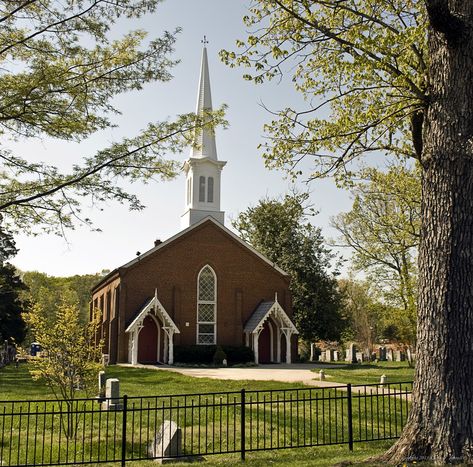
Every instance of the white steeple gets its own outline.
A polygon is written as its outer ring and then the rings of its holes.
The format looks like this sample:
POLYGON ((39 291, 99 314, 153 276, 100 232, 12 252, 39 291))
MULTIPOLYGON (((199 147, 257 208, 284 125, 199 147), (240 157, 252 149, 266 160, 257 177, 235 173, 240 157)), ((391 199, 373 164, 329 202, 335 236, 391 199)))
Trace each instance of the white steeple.
MULTIPOLYGON (((202 52, 202 56, 198 91, 196 109, 196 115, 203 116, 205 111, 211 111, 212 109, 211 91, 208 65, 207 52, 204 41, 204 46, 202 52)), ((214 160, 217 160, 217 155, 215 139, 215 133, 210 129, 205 128, 197 134, 195 140, 196 146, 191 148, 191 157, 200 158, 207 157, 214 160)))
MULTIPOLYGON (((220 190, 221 172, 226 163, 225 161, 219 161, 217 157, 215 134, 213 130, 206 128, 196 133, 195 144, 191 149, 190 158, 184 163, 184 170, 186 174, 186 209, 181 218, 182 229, 198 222, 205 217, 211 216, 222 224, 224 223, 224 212, 220 210, 220 190)), ((212 111, 210 83, 206 45, 207 41, 204 35, 201 66, 197 100, 196 114, 203 116, 204 111, 212 111)))

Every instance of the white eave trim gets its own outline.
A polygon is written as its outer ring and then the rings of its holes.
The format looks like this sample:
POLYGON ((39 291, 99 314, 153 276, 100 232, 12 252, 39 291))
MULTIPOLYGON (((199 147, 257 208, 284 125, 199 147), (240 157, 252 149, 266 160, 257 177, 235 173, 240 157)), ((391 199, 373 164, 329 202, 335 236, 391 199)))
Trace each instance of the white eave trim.
POLYGON ((245 333, 251 333, 259 329, 273 312, 276 311, 275 315, 278 313, 282 315, 282 318, 288 328, 290 328, 293 334, 299 334, 299 332, 287 314, 281 306, 276 300, 274 303, 257 324, 253 330, 245 329, 244 330, 245 333))
POLYGON ((121 267, 128 268, 162 248, 168 245, 199 226, 208 221, 209 221, 223 230, 239 243, 261 259, 277 271, 283 275, 288 276, 290 275, 276 265, 250 245, 244 241, 234 233, 226 227, 218 222, 210 216, 207 216, 200 221, 190 226, 151 249, 121 267))
POLYGON ((143 308, 140 312, 125 330, 125 333, 128 333, 134 330, 143 320, 152 308, 156 307, 158 309, 158 313, 162 316, 164 323, 163 323, 165 327, 170 327, 174 333, 179 334, 180 332, 176 325, 163 306, 160 302, 156 295, 155 295, 143 308))

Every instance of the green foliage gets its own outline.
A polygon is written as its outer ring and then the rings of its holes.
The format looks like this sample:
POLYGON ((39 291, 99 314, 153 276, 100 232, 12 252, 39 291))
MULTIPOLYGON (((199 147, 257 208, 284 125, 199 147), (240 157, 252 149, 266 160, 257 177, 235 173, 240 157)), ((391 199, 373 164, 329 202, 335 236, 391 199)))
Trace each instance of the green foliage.
POLYGON ((58 307, 57 314, 54 321, 48 320, 40 306, 34 306, 26 318, 28 325, 31 329, 35 339, 41 346, 46 358, 37 358, 33 360, 31 372, 34 379, 41 379, 47 384, 57 399, 69 401, 76 399, 79 390, 89 396, 93 395, 96 388, 98 371, 102 368, 101 359, 102 342, 96 342, 96 334, 99 327, 100 317, 97 312, 93 319, 85 326, 79 321, 79 311, 77 307, 63 302, 58 307))
POLYGON ((29 288, 25 293, 26 298, 32 303, 41 307, 44 315, 48 320, 54 320, 58 311, 58 307, 65 302, 71 305, 77 304, 79 311, 79 318, 81 322, 85 324, 89 318, 90 289, 101 279, 101 274, 78 275, 67 277, 56 277, 35 271, 22 273, 22 279, 29 288))
POLYGON ((421 207, 420 171, 416 168, 411 169, 404 165, 393 165, 385 172, 374 169, 364 170, 365 180, 355 184, 351 191, 354 199, 351 212, 339 214, 332 221, 332 225, 340 232, 342 245, 354 249, 353 266, 356 271, 363 271, 371 284, 378 287, 380 296, 390 309, 389 314, 398 328, 397 337, 407 344, 415 342, 417 287, 417 249, 420 237, 421 207))
POLYGON ((237 40, 237 51, 221 51, 221 59, 230 66, 243 66, 249 69, 244 78, 260 83, 288 74, 306 103, 300 108, 287 108, 274 112, 275 118, 264 127, 269 141, 264 147, 264 157, 269 167, 284 167, 295 176, 301 173, 298 164, 302 158, 309 156, 313 162, 312 177, 333 173, 345 181, 355 168, 346 164, 364 153, 379 151, 403 157, 420 157, 422 118, 427 99, 428 68, 426 23, 427 19, 424 3, 417 0, 357 0, 337 1, 315 0, 255 0, 250 7, 250 13, 243 20, 249 31, 246 40, 237 40))
POLYGON ((201 364, 212 364, 210 363, 221 364, 224 358, 226 358, 229 365, 243 364, 255 361, 254 360, 254 354, 252 350, 245 346, 233 346, 197 345, 176 345, 174 348, 174 358, 176 363, 201 364), (213 358, 217 353, 218 349, 220 349, 219 358, 222 357, 220 361, 216 363, 213 358))
POLYGON ((233 225, 238 231, 241 237, 290 275, 291 279, 290 287, 293 303, 295 321, 301 337, 307 340, 337 340, 345 326, 341 296, 338 290, 336 280, 330 272, 331 262, 335 257, 324 245, 321 230, 308 222, 308 215, 315 215, 312 209, 303 207, 309 195, 304 194, 286 195, 282 201, 267 199, 261 200, 256 207, 251 207, 239 215, 233 225))
POLYGON ((81 161, 70 161, 71 170, 64 172, 44 161, 34 161, 26 155, 12 153, 7 146, 7 140, 37 137, 49 137, 72 141, 80 141, 97 131, 114 126, 112 116, 120 112, 113 101, 118 94, 141 89, 144 84, 157 81, 165 82, 171 79, 170 71, 177 62, 170 58, 178 30, 163 33, 161 37, 151 38, 142 30, 132 31, 119 38, 112 38, 111 29, 118 20, 139 18, 146 13, 155 11, 161 0, 125 0, 118 2, 105 1, 45 0, 46 1, 4 2, 0 16, 2 27, 0 34, 0 93, 2 104, 0 111, 0 134, 2 138, 0 176, 0 210, 5 231, 34 233, 37 229, 63 234, 63 228, 72 228, 76 221, 91 225, 91 220, 81 215, 81 205, 86 199, 94 206, 109 200, 127 204, 132 209, 144 208, 138 198, 120 185, 122 180, 147 182, 152 178, 168 179, 177 175, 179 164, 166 156, 178 153, 194 140, 194 133, 204 126, 213 126, 222 120, 222 110, 208 115, 181 115, 170 121, 151 123, 138 134, 114 143, 92 155, 84 155, 81 161))
POLYGON ((25 338, 26 332, 26 326, 24 320, 25 313, 29 311, 30 303, 22 297, 22 293, 28 288, 18 275, 16 269, 10 263, 0 263, 0 342, 7 340, 11 343, 21 344, 25 338))
POLYGON ((223 350, 221 346, 217 346, 216 350, 213 356, 213 363, 216 365, 222 365, 223 361, 227 359, 227 355, 226 354, 223 350))

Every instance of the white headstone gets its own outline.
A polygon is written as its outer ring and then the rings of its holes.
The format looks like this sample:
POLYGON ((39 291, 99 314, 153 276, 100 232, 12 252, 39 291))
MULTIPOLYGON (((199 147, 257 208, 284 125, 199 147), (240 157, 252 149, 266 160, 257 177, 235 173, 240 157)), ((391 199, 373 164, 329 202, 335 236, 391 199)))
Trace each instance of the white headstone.
POLYGON ((120 410, 121 406, 120 401, 119 380, 115 378, 110 378, 106 380, 105 400, 102 404, 102 408, 106 410, 120 410))
POLYGON ((325 380, 325 373, 323 369, 319 371, 319 380, 321 381, 325 380))
POLYGON ((181 430, 174 421, 165 420, 156 434, 154 439, 148 447, 148 455, 153 458, 158 462, 162 462, 171 457, 182 454, 182 449, 181 444, 182 434, 181 430))

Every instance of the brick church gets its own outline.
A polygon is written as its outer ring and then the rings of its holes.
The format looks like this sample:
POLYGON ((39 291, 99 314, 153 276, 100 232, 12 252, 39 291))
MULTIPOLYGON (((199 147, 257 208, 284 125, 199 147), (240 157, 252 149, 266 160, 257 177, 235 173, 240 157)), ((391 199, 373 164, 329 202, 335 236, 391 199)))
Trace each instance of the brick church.
MULTIPOLYGON (((291 362, 296 349, 297 330, 291 319, 292 309, 288 275, 265 257, 224 226, 224 213, 220 209, 221 172, 227 162, 218 160, 214 132, 207 129, 199 133, 197 142, 184 166, 186 177, 186 208, 181 218, 182 230, 164 242, 156 241, 153 248, 108 274, 93 288, 91 306, 102 311, 101 334, 110 363, 174 363, 174 345, 218 345, 247 346, 253 349, 256 363, 291 362)), ((207 53, 204 43, 196 112, 200 114, 212 108, 207 53)))

